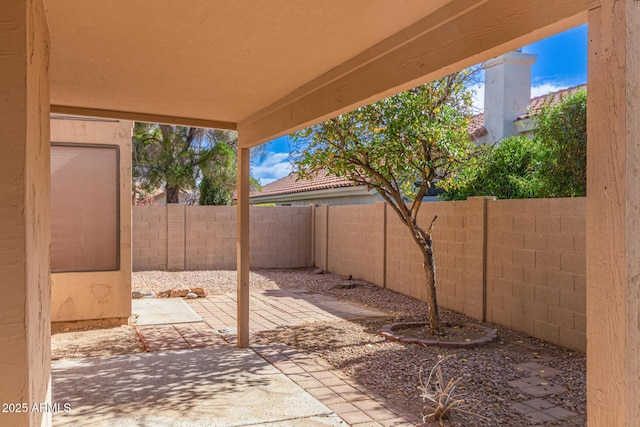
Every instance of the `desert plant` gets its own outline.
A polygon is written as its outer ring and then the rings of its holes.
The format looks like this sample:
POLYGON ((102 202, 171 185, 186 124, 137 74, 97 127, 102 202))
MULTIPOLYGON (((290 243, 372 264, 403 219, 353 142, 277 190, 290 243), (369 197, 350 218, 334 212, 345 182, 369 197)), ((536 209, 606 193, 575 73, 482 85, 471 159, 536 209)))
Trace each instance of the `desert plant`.
POLYGON ((452 412, 456 411, 484 418, 474 411, 479 403, 470 403, 457 391, 457 387, 462 379, 461 377, 446 381, 439 365, 451 356, 447 356, 439 360, 432 368, 426 382, 423 379, 423 368, 420 369, 420 385, 418 388, 420 391, 420 395, 425 403, 424 409, 428 411, 426 414, 421 414, 424 422, 431 420, 438 422, 440 426, 443 426, 443 420, 447 419, 452 412))

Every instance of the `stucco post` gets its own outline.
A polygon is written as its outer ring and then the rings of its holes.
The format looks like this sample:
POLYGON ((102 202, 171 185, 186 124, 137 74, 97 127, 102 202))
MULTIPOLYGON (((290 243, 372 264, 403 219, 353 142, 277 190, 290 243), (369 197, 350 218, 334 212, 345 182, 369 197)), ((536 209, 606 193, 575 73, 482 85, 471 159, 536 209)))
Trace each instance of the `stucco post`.
POLYGON ((589 426, 637 426, 640 415, 640 187, 640 68, 640 42, 637 31, 640 26, 640 2, 632 0, 603 0, 601 8, 589 12, 589 58, 587 179, 587 291, 586 295, 587 355, 587 413, 589 426))
POLYGON ((237 344, 239 348, 245 348, 249 346, 249 230, 250 226, 249 219, 249 178, 250 150, 247 148, 238 148, 237 187, 237 316, 237 344))
POLYGON ((50 206, 49 93, 48 58, 49 35, 42 0, 2 2, 2 24, 0 28, 0 124, 3 137, 0 146, 0 255, 0 287, 2 293, 0 307, 0 403, 26 404, 27 412, 0 412, 0 426, 51 425, 51 413, 30 410, 33 404, 50 402, 50 206))

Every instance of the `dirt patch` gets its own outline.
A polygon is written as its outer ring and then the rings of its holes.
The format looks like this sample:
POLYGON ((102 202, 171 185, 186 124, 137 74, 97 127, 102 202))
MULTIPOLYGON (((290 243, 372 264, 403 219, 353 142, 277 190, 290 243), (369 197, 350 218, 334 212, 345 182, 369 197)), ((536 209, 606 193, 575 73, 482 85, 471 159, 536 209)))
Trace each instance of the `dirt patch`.
POLYGON ((105 328, 98 326, 87 326, 81 330, 60 330, 52 331, 51 342, 51 346, 52 360, 63 359, 117 355, 144 352, 144 347, 134 327, 127 325, 105 328))

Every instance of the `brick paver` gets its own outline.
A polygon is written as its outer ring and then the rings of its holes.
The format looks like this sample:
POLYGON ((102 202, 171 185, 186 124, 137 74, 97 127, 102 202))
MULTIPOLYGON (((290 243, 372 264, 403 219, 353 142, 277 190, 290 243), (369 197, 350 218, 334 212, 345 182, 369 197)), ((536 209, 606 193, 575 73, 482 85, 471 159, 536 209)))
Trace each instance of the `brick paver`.
POLYGON ((537 362, 528 362, 513 366, 516 370, 530 376, 509 382, 509 385, 537 398, 513 404, 511 407, 528 419, 530 423, 534 423, 559 422, 576 416, 576 414, 545 400, 540 398, 547 395, 561 393, 566 391, 565 387, 551 383, 548 378, 558 376, 563 372, 554 368, 547 367, 537 362))
POLYGON ((252 346, 253 350, 286 374, 299 386, 325 404, 347 423, 351 426, 408 426, 421 424, 420 417, 390 408, 385 400, 368 394, 361 385, 352 383, 340 377, 327 366, 312 355, 302 351, 278 344, 279 345, 264 345, 252 346), (303 373, 297 372, 291 375, 286 373, 292 371, 292 365, 302 369, 303 373))

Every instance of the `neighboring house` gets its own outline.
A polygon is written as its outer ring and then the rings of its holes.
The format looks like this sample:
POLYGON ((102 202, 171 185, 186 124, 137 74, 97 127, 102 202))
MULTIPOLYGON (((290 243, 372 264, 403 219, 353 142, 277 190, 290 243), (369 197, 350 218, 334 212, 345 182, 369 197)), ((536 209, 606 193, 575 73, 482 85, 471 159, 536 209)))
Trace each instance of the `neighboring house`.
MULTIPOLYGON (((293 206, 320 205, 324 204, 337 205, 369 204, 384 201, 375 190, 369 190, 363 185, 355 185, 349 180, 331 175, 326 171, 321 171, 314 179, 298 179, 295 172, 281 179, 264 186, 260 192, 255 191, 250 194, 250 204, 275 204, 279 206, 293 206)), ((436 201, 437 189, 433 186, 425 196, 424 201, 436 201)))
MULTIPOLYGON (((166 191, 161 191, 149 196, 144 196, 138 191, 134 191, 132 194, 132 205, 153 205, 166 206, 166 191)), ((179 199, 178 204, 185 205, 198 205, 199 193, 197 190, 188 191, 184 190, 179 190, 179 199)))
MULTIPOLYGON (((468 126, 469 135, 479 144, 486 143, 493 144, 506 137, 522 135, 532 136, 535 125, 535 116, 543 106, 556 103, 565 97, 582 89, 586 89, 586 85, 572 87, 537 97, 531 99, 531 67, 537 56, 515 51, 490 60, 482 65, 485 72, 485 89, 484 112, 473 116, 468 126)), ((250 198, 251 204, 273 203, 286 206, 330 204, 337 205, 374 203, 383 200, 374 190, 368 191, 364 185, 357 186, 345 179, 329 175, 324 171, 312 180, 297 180, 297 175, 293 173, 286 177, 264 186, 261 192, 252 192, 250 198)), ((437 201, 435 187, 432 187, 423 201, 437 201)))
POLYGON ((469 127, 470 136, 479 143, 495 143, 506 137, 522 135, 531 136, 535 127, 535 116, 543 106, 556 103, 565 97, 582 89, 586 89, 586 84, 568 88, 531 99, 531 65, 535 62, 536 56, 515 51, 503 55, 485 62, 482 66, 485 72, 485 79, 484 112, 473 117, 469 127))
POLYGON ((346 179, 330 175, 326 171, 322 171, 312 180, 305 179, 297 180, 297 174, 293 173, 281 179, 264 186, 261 192, 251 192, 250 199, 251 204, 275 204, 281 206, 299 206, 312 204, 317 205, 325 204, 338 205, 367 204, 382 201, 381 197, 374 190, 368 191, 364 185, 355 185, 346 179))

